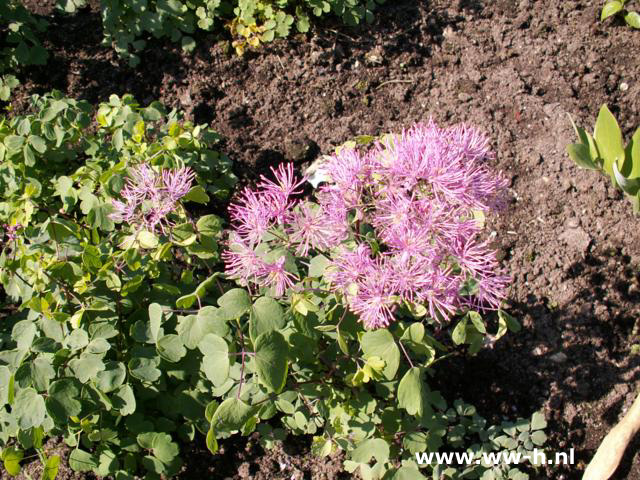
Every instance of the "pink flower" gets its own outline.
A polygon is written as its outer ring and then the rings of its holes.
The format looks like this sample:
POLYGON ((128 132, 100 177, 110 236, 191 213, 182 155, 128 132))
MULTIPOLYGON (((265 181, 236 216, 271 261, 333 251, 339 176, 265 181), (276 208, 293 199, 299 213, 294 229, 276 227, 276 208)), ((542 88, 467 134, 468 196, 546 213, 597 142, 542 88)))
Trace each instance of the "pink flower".
POLYGON ((186 167, 174 170, 163 170, 161 174, 157 173, 150 165, 142 164, 131 169, 125 185, 120 192, 121 200, 112 199, 113 212, 109 216, 112 220, 129 224, 137 228, 143 228, 156 233, 166 233, 166 228, 174 225, 168 220, 168 215, 177 209, 181 198, 187 194, 195 178, 195 174, 190 168, 186 167))
POLYGON ((253 249, 246 245, 244 241, 237 234, 232 233, 229 239, 229 248, 222 253, 222 257, 225 264, 225 270, 228 277, 242 280, 246 283, 257 280, 264 270, 266 264, 255 252, 253 249))
POLYGON ((497 308, 505 296, 510 278, 503 273, 491 249, 478 239, 480 228, 475 219, 477 211, 486 212, 501 205, 506 187, 504 178, 492 172, 486 162, 492 157, 487 136, 471 127, 440 128, 431 120, 387 138, 364 155, 355 149, 344 148, 317 166, 323 182, 315 191, 316 205, 309 202, 295 203, 301 182, 295 179, 291 164, 272 170, 276 180, 262 179, 255 189, 245 189, 230 209, 237 245, 224 255, 229 277, 271 288, 280 296, 295 285, 297 277, 285 269, 285 255, 273 263, 266 263, 254 249, 293 248, 298 257, 308 257, 312 251, 322 252, 332 260, 323 275, 329 289, 336 293, 367 328, 385 327, 394 321, 398 306, 404 302, 423 304, 434 321, 443 323, 464 308, 484 309, 497 308), (461 287, 473 284, 472 296, 461 287))
POLYGON ((385 327, 394 321, 394 311, 398 303, 398 299, 396 293, 396 287, 393 276, 381 265, 377 265, 378 268, 373 268, 369 270, 368 275, 359 277, 356 283, 357 289, 357 293, 349 298, 348 302, 351 310, 359 316, 361 321, 367 328, 372 329, 385 327))
POLYGON ((285 264, 286 258, 284 254, 273 264, 264 263, 258 274, 261 278, 258 283, 266 287, 273 287, 276 297, 279 297, 283 295, 287 289, 293 287, 298 277, 285 269, 285 264))
POLYGON ((338 245, 347 235, 347 229, 344 221, 338 221, 317 205, 312 205, 308 203, 303 203, 298 205, 297 209, 288 216, 286 230, 289 236, 289 240, 293 245, 297 244, 296 255, 301 256, 307 256, 311 247, 318 250, 326 250, 338 245))

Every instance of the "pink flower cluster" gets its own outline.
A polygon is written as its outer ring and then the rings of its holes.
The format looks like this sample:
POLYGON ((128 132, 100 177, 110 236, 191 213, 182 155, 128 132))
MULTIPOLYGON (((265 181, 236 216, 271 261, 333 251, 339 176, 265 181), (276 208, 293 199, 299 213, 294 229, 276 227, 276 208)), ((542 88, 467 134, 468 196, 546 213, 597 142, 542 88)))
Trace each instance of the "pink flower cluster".
POLYGON ((167 169, 158 174, 150 165, 142 164, 131 169, 125 185, 119 193, 123 200, 112 200, 114 211, 110 216, 111 220, 128 223, 133 226, 146 229, 155 233, 166 233, 166 228, 173 226, 166 217, 177 208, 179 200, 188 193, 196 174, 188 167, 171 170, 167 169))
MULTIPOLYGON (((403 304, 424 305, 433 321, 444 322, 461 309, 496 309, 504 298, 510 279, 501 269, 490 246, 479 238, 480 229, 473 213, 496 209, 503 203, 506 186, 505 180, 491 171, 485 162, 491 155, 488 139, 476 129, 464 126, 443 129, 431 122, 417 125, 397 136, 389 137, 364 154, 354 149, 343 149, 319 167, 330 181, 320 185, 316 193, 317 203, 296 202, 291 197, 301 183, 295 181, 291 165, 278 169, 275 183, 264 179, 256 190, 245 190, 230 210, 235 230, 231 237, 231 248, 224 255, 230 277, 264 286, 276 286, 276 294, 281 295, 294 284, 295 276, 284 269, 276 275, 267 272, 277 266, 267 264, 259 251, 277 244, 303 258, 313 251, 324 252, 333 260, 325 275, 332 290, 342 295, 348 306, 369 329, 388 326, 394 319, 396 309, 403 304), (375 241, 364 234, 368 229, 375 231, 375 241)), ((277 265, 284 266, 284 254, 277 265)))

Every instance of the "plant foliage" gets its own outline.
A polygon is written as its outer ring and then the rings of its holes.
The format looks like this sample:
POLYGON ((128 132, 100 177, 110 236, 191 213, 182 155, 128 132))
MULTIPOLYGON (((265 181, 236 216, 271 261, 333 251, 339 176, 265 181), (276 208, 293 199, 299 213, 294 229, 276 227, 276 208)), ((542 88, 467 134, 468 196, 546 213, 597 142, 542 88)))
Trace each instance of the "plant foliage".
POLYGON ((640 29, 640 14, 634 11, 628 10, 625 6, 626 0, 608 0, 603 7, 601 14, 601 20, 617 15, 621 15, 627 24, 633 28, 640 29))
POLYGON ((606 105, 602 105, 595 126, 593 135, 582 128, 578 127, 571 121, 580 143, 568 145, 567 150, 569 155, 580 167, 603 172, 610 177, 614 186, 623 190, 627 197, 632 203, 636 212, 640 211, 640 127, 634 134, 625 148, 621 131, 615 118, 606 105))
MULTIPOLYGON (((113 45, 117 52, 134 66, 140 62, 139 52, 145 47, 147 37, 168 38, 175 42, 180 42, 184 50, 190 51, 195 48, 194 34, 199 30, 208 32, 228 28, 234 38, 233 44, 238 54, 242 54, 247 47, 256 47, 275 38, 287 37, 293 28, 300 32, 308 32, 312 18, 332 14, 340 18, 347 26, 373 21, 373 12, 384 0, 157 0, 101 0, 101 8, 105 43, 113 45)), ((85 5, 85 0, 59 0, 58 4, 65 11, 70 13, 85 5)))
MULTIPOLYGON (((72 448, 68 463, 73 470, 118 478, 158 478, 174 476, 181 468, 180 445, 203 437, 210 451, 217 452, 219 439, 258 431, 266 448, 290 434, 313 436, 312 452, 323 457, 339 449, 346 451, 345 469, 366 479, 383 478, 528 478, 515 467, 475 463, 458 467, 417 464, 415 453, 463 448, 479 459, 482 452, 505 450, 527 452, 545 442, 543 416, 490 427, 473 407, 458 400, 449 405, 435 387, 439 360, 466 350, 473 353, 519 325, 503 311, 483 317, 472 309, 439 326, 420 305, 404 306, 388 329, 367 330, 337 292, 328 290, 328 259, 319 253, 291 260, 285 267, 300 270, 298 284, 276 295, 268 289, 234 284, 220 270, 223 219, 211 214, 197 214, 203 204, 226 199, 235 182, 228 158, 216 151, 217 135, 205 127, 192 125, 156 103, 141 108, 131 96, 112 97, 95 111, 86 103, 55 94, 33 97, 33 113, 0 120, 0 220, 4 225, 0 269, 5 298, 0 325, 0 443, 4 468, 14 476, 31 448, 37 450, 45 467, 45 478, 55 478, 60 459, 42 451, 44 437, 58 435, 72 448)), ((278 263, 279 252, 270 255, 278 263)))

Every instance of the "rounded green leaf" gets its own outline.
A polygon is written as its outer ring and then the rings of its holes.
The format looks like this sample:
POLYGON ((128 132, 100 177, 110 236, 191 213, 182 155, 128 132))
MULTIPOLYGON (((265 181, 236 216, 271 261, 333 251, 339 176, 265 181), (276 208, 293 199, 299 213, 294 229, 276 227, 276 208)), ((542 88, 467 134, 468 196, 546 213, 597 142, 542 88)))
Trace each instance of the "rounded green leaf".
POLYGON ((169 464, 179 454, 179 450, 177 445, 170 440, 172 440, 171 436, 165 433, 159 433, 154 436, 152 448, 154 455, 157 458, 164 464, 169 464))
POLYGON ((640 15, 636 12, 630 11, 632 12, 627 12, 624 17, 626 23, 630 26, 637 29, 640 29, 640 15))
POLYGON ((124 416, 130 415, 134 413, 136 409, 136 401, 134 393, 132 388, 128 383, 119 387, 115 394, 111 399, 112 401, 113 407, 119 410, 121 415, 124 416))
POLYGON ((1 457, 2 458, 4 467, 7 472, 8 473, 13 476, 17 476, 20 472, 21 468, 20 463, 24 456, 24 452, 16 447, 11 446, 3 449, 1 457))
POLYGON ((410 415, 422 415, 422 409, 423 395, 426 390, 425 385, 421 379, 421 370, 417 367, 413 367, 404 375, 399 384, 397 394, 398 402, 398 406, 405 409, 410 415))
POLYGON ((282 329, 285 325, 284 311, 278 302, 272 298, 268 297, 259 297, 254 303, 251 309, 250 324, 250 336, 253 341, 261 334, 271 331, 282 329))
POLYGON ((79 400, 81 391, 81 385, 76 379, 66 378, 51 383, 49 390, 49 395, 46 401, 46 407, 48 412, 57 422, 65 424, 71 416, 78 416, 81 412, 82 407, 79 400))
POLYGON ((217 432, 230 432, 236 430, 240 430, 245 423, 253 416, 255 409, 238 398, 232 397, 225 400, 220 404, 214 413, 211 423, 211 427, 217 432))
POLYGON ((90 471, 98 466, 97 462, 94 456, 88 452, 85 451, 78 448, 74 449, 68 459, 69 466, 75 471, 80 472, 86 472, 90 471))
POLYGON ((170 334, 159 339, 157 343, 157 352, 162 358, 170 362, 175 363, 179 361, 186 353, 186 349, 179 336, 174 334, 170 334))
POLYGON ((251 308, 251 299, 247 291, 239 288, 235 288, 230 290, 220 297, 217 302, 220 307, 218 314, 218 316, 224 320, 230 320, 241 317, 245 313, 251 308))
POLYGON ((601 21, 619 12, 623 9, 623 3, 618 0, 609 0, 604 6, 601 13, 601 21))
POLYGON ((203 354, 202 364, 201 369, 209 380, 216 386, 220 386, 225 382, 228 377, 230 365, 228 351, 228 346, 225 340, 215 334, 209 333, 203 338, 198 347, 203 354))
POLYGON ((96 381, 96 387, 105 394, 113 391, 119 387, 124 381, 126 377, 126 367, 120 362, 116 362, 110 361, 105 363, 105 369, 97 374, 96 381))
POLYGON ((400 351, 391 333, 387 330, 383 329, 365 332, 362 337, 361 342, 361 347, 363 351, 365 359, 374 356, 376 356, 385 361, 385 366, 383 370, 383 374, 388 380, 392 380, 395 376, 399 366, 400 360, 400 351))
POLYGON ((155 359, 152 359, 140 357, 135 357, 129 361, 128 366, 130 372, 132 376, 142 381, 149 382, 155 382, 160 377, 161 371, 155 367, 157 367, 157 363, 155 359))
POLYGON ((256 372, 261 382, 266 386, 269 391, 279 393, 285 386, 288 369, 288 345, 282 334, 276 331, 272 331, 261 334, 256 340, 255 345, 255 358, 256 372))
POLYGON ((40 426, 44 420, 46 414, 45 401, 43 397, 37 393, 32 387, 18 391, 12 405, 13 409, 12 413, 17 419, 18 426, 23 430, 40 426))

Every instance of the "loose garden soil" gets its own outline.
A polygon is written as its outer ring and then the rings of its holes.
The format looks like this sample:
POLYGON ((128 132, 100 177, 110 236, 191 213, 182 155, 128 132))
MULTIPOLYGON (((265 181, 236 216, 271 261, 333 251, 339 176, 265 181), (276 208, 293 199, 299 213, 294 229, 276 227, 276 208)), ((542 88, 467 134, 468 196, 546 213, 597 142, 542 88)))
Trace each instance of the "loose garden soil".
MULTIPOLYGON (((249 182, 268 166, 287 160, 302 166, 356 135, 395 132, 431 117, 440 124, 466 122, 483 128, 493 140, 496 167, 510 179, 511 205, 488 225, 504 263, 513 276, 509 310, 525 327, 472 359, 453 359, 438 366, 439 387, 451 399, 460 397, 476 405, 483 416, 494 421, 528 415, 542 408, 549 421, 549 451, 564 451, 575 447, 577 464, 531 474, 534 479, 578 479, 601 439, 635 398, 640 376, 640 356, 631 354, 632 344, 640 342, 640 246, 638 217, 605 177, 576 168, 565 153, 566 144, 575 141, 568 115, 591 130, 601 104, 608 103, 628 138, 640 121, 640 34, 618 21, 598 22, 600 2, 563 0, 425 1, 389 1, 380 10, 374 24, 354 30, 323 23, 311 34, 278 41, 240 58, 231 53, 228 40, 203 35, 193 56, 170 43, 156 41, 142 56, 142 64, 134 71, 121 62, 110 47, 101 46, 101 24, 96 4, 69 18, 55 12, 45 40, 52 57, 47 66, 26 71, 12 105, 16 112, 28 107, 28 95, 58 89, 70 96, 95 102, 106 101, 110 94, 133 93, 142 104, 156 99, 184 111, 197 123, 208 123, 225 137, 224 151, 235 161, 237 175, 249 182)), ((254 438, 227 440, 221 454, 213 458, 201 442, 183 457, 188 461, 180 478, 333 479, 350 477, 341 472, 341 456, 318 460, 309 453, 309 439, 291 439, 275 450, 264 450, 254 438)), ((628 451, 615 479, 640 479, 640 442, 637 438, 628 451)), ((34 12, 50 15, 54 1, 27 0, 34 12)), ((59 478, 81 478, 66 467, 59 478)))

